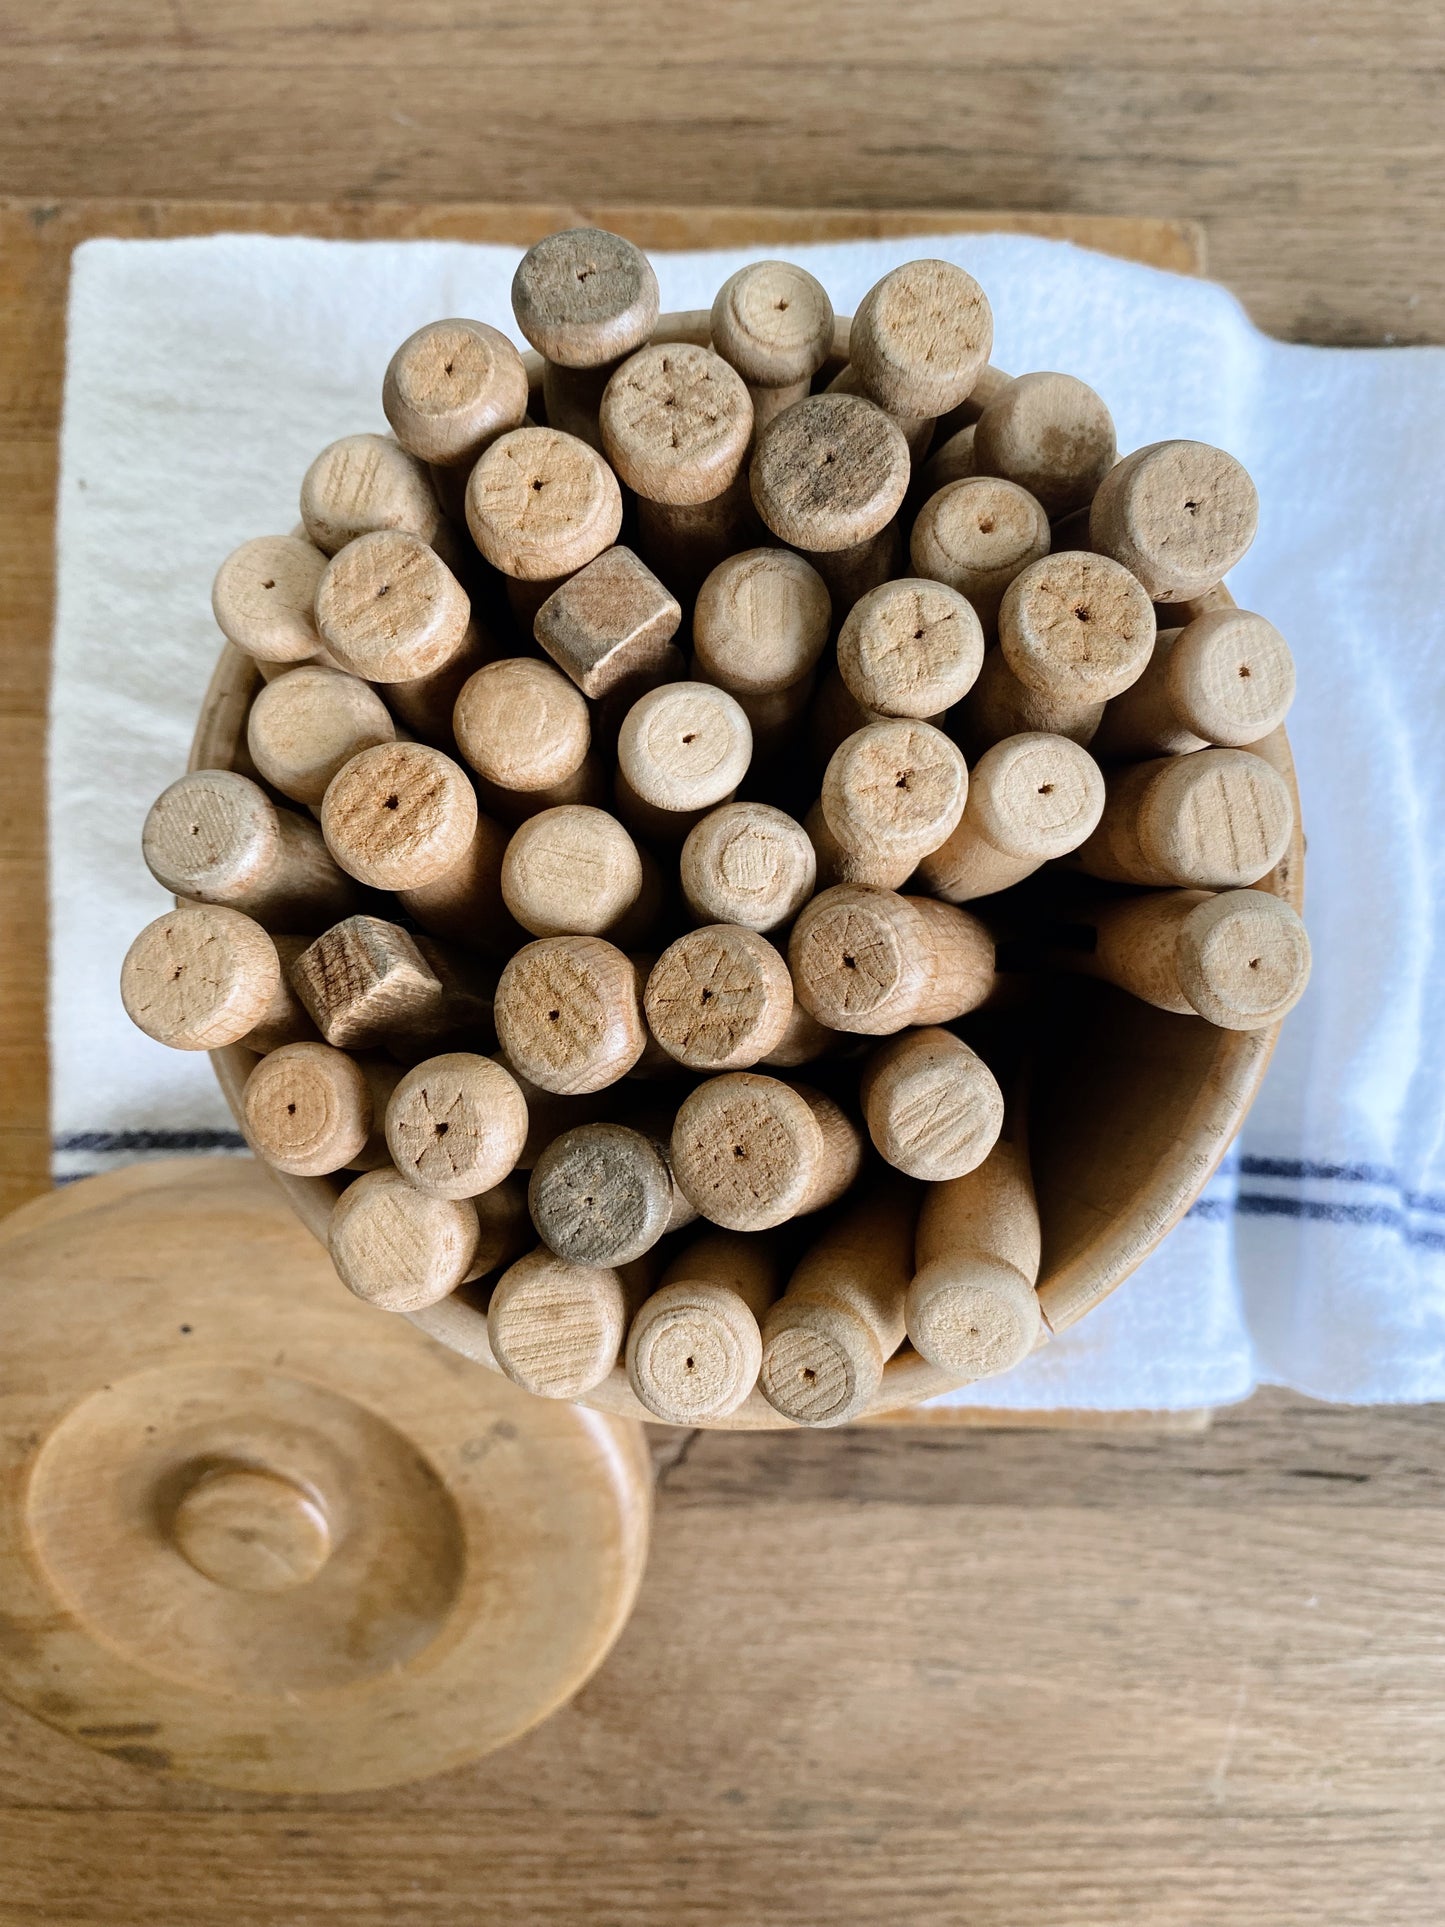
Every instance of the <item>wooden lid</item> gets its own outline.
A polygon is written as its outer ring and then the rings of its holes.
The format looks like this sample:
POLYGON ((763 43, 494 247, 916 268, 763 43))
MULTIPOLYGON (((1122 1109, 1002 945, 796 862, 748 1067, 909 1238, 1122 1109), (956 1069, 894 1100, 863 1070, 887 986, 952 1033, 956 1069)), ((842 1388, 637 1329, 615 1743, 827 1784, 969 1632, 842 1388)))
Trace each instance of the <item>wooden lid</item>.
POLYGON ((822 366, 832 348, 835 315, 830 298, 821 283, 804 269, 783 261, 768 260, 748 264, 725 280, 714 299, 710 317, 713 346, 749 384, 765 387, 786 387, 806 381, 822 366))
POLYGON ((615 361, 647 342, 658 317, 659 291, 655 274, 644 252, 622 237, 598 228, 576 228, 555 232, 533 245, 519 262, 510 294, 517 323, 532 346, 549 360, 570 367, 593 368, 615 361))
POLYGON ((776 417, 758 439, 750 471, 752 499, 766 526, 782 541, 804 550, 829 552, 852 547, 883 530, 902 506, 911 472, 908 445, 899 427, 879 408, 858 396, 826 394, 807 397, 776 417))
POLYGON ((753 407, 744 381, 729 364, 711 350, 687 343, 657 343, 635 352, 611 377, 602 399, 599 420, 604 450, 622 482, 649 500, 684 506, 712 501, 726 490, 740 470, 753 434, 753 407))
POLYGON ((1003 655, 1014 675, 1029 689, 1058 702, 1092 704, 1117 696, 1137 680, 1148 663, 1156 635, 1155 613, 1149 595, 1129 571, 1109 558, 1068 549, 1033 562, 1011 580, 999 608, 999 640, 1003 655))
POLYGON ((558 1706, 596 1667, 629 1612, 646 1552, 650 1481, 636 1426, 534 1401, 398 1320, 381 1318, 340 1289, 325 1254, 263 1171, 249 1159, 185 1159, 134 1166, 40 1198, 6 1220, 0 1240, 8 1370, 0 1397, 0 1593, 0 1692, 80 1742, 145 1770, 268 1794, 376 1789, 459 1766, 506 1743, 558 1706))
POLYGON ((621 526, 622 502, 616 475, 600 456, 580 440, 548 428, 524 427, 499 437, 476 463, 466 486, 466 518, 473 538, 484 557, 504 574, 524 580, 543 581, 571 574, 613 544, 621 526))
POLYGON ((528 378, 520 353, 498 329, 475 320, 452 318, 427 324, 406 339, 391 358, 383 383, 382 406, 400 444, 423 461, 445 466, 474 460, 498 434, 520 426, 528 408, 528 378))
POLYGON ((890 271, 864 296, 855 313, 850 334, 850 363, 863 390, 882 407, 901 416, 932 418, 945 414, 968 398, 987 362, 993 343, 993 317, 985 292, 965 270, 937 259, 919 259, 890 271))

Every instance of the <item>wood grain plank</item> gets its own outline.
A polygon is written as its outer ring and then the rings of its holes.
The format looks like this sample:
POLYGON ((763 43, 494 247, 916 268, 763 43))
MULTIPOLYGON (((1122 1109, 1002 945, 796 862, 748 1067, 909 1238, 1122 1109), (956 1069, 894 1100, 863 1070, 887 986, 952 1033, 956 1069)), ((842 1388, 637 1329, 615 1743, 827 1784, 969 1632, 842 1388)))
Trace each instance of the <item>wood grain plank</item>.
POLYGON ((1187 10, 1158 0, 1024 0, 1001 10, 942 0, 884 10, 855 0, 800 0, 784 14, 758 0, 679 9, 660 0, 619 0, 601 14, 581 0, 530 10, 511 0, 423 0, 397 14, 351 1, 131 0, 101 9, 15 0, 0 31, 0 188, 26 194, 563 201, 583 182, 596 201, 1043 209, 1067 214, 1180 214, 1209 224, 1214 268, 1271 333, 1334 343, 1441 339, 1445 332, 1438 96, 1445 55, 1445 18, 1431 0, 1383 0, 1365 11, 1337 0, 1258 7, 1249 0, 1208 0, 1187 10))

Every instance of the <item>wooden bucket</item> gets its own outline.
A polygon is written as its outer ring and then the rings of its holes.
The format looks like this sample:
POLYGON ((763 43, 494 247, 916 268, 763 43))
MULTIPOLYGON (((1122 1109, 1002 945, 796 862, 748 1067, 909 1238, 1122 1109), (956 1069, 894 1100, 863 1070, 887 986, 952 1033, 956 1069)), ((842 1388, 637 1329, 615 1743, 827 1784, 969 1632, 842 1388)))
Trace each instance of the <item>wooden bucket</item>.
MULTIPOLYGON (((1061 1023, 1030 1100, 1030 1142, 1043 1236, 1039 1296, 1048 1329, 1057 1333, 1097 1306, 1187 1213, 1237 1132, 1262 1080, 1280 1026, 1245 1032, 1217 1028, 1201 1018, 1166 1013, 1105 985, 1082 978, 1063 987, 1072 1020, 1061 1023)), ((189 768, 233 768, 244 748, 247 712, 262 679, 252 659, 227 644, 211 682, 193 743, 189 768)), ((482 1306, 465 1285, 437 1305, 409 1315, 414 1324, 455 1351, 497 1371, 482 1306)), ((906 1344, 888 1363, 866 1417, 916 1404, 967 1382, 928 1363, 906 1344)), ((1293 763, 1283 728, 1251 747, 1283 775, 1295 803, 1295 831, 1283 860, 1258 886, 1302 908, 1304 846, 1293 763)), ((304 1223, 322 1243, 345 1176, 298 1177, 272 1172, 304 1223)), ((578 1402, 607 1413, 657 1422, 635 1397, 622 1366, 578 1402)), ((239 1125, 243 1087, 257 1058, 238 1044, 211 1053, 216 1075, 239 1125)), ((708 1423, 712 1429, 774 1429, 791 1425, 755 1389, 736 1412, 708 1423)), ((710 341, 710 317, 705 311, 661 316, 653 339, 710 341)), ((1234 603, 1222 586, 1188 607, 1176 620, 1234 603)), ((830 367, 847 361, 849 321, 839 317, 830 367)))

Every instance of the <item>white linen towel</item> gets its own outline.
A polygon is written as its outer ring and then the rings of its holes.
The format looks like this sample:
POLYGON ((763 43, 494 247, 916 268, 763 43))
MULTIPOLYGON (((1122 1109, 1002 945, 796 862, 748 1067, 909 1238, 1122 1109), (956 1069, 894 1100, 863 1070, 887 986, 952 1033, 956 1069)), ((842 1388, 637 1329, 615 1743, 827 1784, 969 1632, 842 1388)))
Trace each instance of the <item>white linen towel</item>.
MULTIPOLYGON (((1445 624, 1435 565, 1445 470, 1445 350, 1331 351, 1268 342, 1221 288, 1030 237, 970 236, 794 248, 847 313, 883 270, 922 253, 958 261, 980 279, 994 304, 998 366, 1066 369, 1097 387, 1115 414, 1121 449, 1180 435, 1227 447, 1253 472, 1263 506, 1257 542, 1230 580, 1238 600, 1279 625, 1299 660, 1299 694, 1290 724, 1310 842, 1306 910, 1317 966, 1236 1149, 1187 1220, 1107 1303, 1007 1377, 955 1394, 957 1401, 1011 1407, 1179 1408, 1239 1399, 1262 1381, 1348 1402, 1445 1398, 1445 1007, 1440 967, 1445 875, 1445 624)), ((117 998, 118 969, 131 938, 166 902, 139 860, 140 829, 149 801, 180 771, 218 642, 208 604, 216 564, 243 538, 292 526, 300 478, 314 453, 341 433, 381 427, 380 378, 394 345, 427 319, 468 313, 505 325, 516 249, 435 242, 361 243, 226 235, 182 241, 91 241, 74 256, 59 494, 58 573, 50 759, 52 1115, 58 1177, 155 1151, 237 1143, 206 1059, 162 1050, 128 1025, 117 998)), ((663 308, 703 308, 745 252, 658 256, 663 308)))

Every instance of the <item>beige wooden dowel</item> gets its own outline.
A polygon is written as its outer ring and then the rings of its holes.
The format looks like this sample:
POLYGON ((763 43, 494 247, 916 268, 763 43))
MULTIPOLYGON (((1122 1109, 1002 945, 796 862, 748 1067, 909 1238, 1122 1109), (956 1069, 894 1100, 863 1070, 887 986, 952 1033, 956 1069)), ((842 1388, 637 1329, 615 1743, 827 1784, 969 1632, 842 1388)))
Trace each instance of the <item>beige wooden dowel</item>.
POLYGON ((1044 1328, 1036 1290, 1041 1250, 1039 1219, 1027 1157, 1019 1141, 1002 1136, 982 1164, 966 1175, 930 1188, 920 1213, 915 1247, 917 1269, 904 1303, 908 1335, 915 1348, 929 1362, 971 1379, 995 1375, 1019 1363, 1036 1345, 1044 1328))
POLYGON ((445 1002, 444 986, 414 938, 401 927, 368 915, 356 915, 334 925, 307 947, 288 967, 293 986, 326 1042, 340 1048, 367 1048, 397 1037, 420 1033, 434 1025, 445 1002))
POLYGON ((910 470, 909 448, 901 431, 885 412, 859 396, 814 394, 780 414, 757 439, 750 470, 751 496, 765 524, 780 541, 805 552, 817 567, 819 554, 852 551, 877 539, 892 523, 906 495, 910 470))
POLYGON ((347 436, 327 446, 313 461, 301 483, 300 514, 310 540, 327 555, 332 555, 363 534, 391 530, 407 532, 429 546, 443 535, 444 518, 425 464, 403 449, 391 436, 367 433, 347 436))
POLYGON ((643 1006, 652 1035, 667 1054, 689 1069, 707 1072, 742 1070, 756 1064, 780 1045, 787 1032, 794 998, 788 968, 777 948, 764 936, 736 925, 712 924, 686 933, 665 949, 647 979, 643 1006))
POLYGON ((1061 735, 1030 733, 1011 736, 987 751, 971 769, 968 797, 961 820, 948 839, 918 864, 918 886, 949 903, 961 904, 1011 887, 1049 862, 1076 850, 1097 828, 1105 803, 1104 777, 1088 751, 1061 735))
POLYGON ((1052 521, 1088 505, 1117 459, 1114 419, 1098 394, 1083 382, 1067 374, 1040 371, 1015 378, 982 412, 976 425, 974 455, 976 474, 997 476, 1015 482, 1038 499, 1052 521))
POLYGON ((1001 395, 1014 378, 989 363, 981 370, 968 396, 955 407, 940 415, 937 422, 936 441, 939 446, 966 427, 975 426, 984 409, 1001 395))
POLYGON ((450 1199, 475 1197, 496 1187, 518 1165, 529 1131, 528 1106, 516 1078, 492 1059, 469 1052, 452 1052, 430 1057, 407 1071, 396 1085, 384 1112, 384 1133, 392 1162, 406 1181, 430 1195, 450 1199))
POLYGON ((536 940, 520 949, 505 966, 497 988, 495 1010, 498 1040, 507 1057, 528 1080, 560 1095, 584 1094, 604 1088, 623 1077, 640 1059, 647 1039, 636 969, 621 950, 597 936, 566 935, 536 940))
POLYGON ((763 1230, 836 1201, 856 1177, 861 1157, 861 1136, 856 1126, 831 1099, 810 1088, 746 1071, 708 1079, 687 1097, 678 1111, 670 1145, 676 1180, 698 1213, 712 1222, 739 1231, 763 1230))
POLYGON ((1093 500, 1089 525, 1092 548, 1129 568, 1156 602, 1175 602, 1201 594, 1220 581, 1250 547, 1257 527, 1258 499, 1254 485, 1241 463, 1225 452, 1202 443, 1179 440, 1154 444, 1130 454, 1107 474, 1093 500))
POLYGON ((988 648, 977 680, 952 720, 956 736, 974 760, 994 745, 1017 734, 1038 733, 1067 737, 1082 747, 1091 745, 1104 715, 1106 703, 1082 704, 1071 701, 1055 701, 1022 683, 1006 663, 1001 647, 988 648))
POLYGON ((901 519, 896 517, 875 534, 845 547, 831 551, 813 553, 810 559, 825 583, 835 610, 846 610, 864 594, 902 573, 905 548, 901 519))
POLYGON ((1156 627, 1154 609, 1144 589, 1128 571, 1108 558, 1072 550, 1041 558, 1024 569, 1009 586, 1002 599, 997 620, 1000 649, 1013 675, 1075 729, 1060 727, 1056 733, 1069 734, 1086 725, 1099 704, 1123 692, 1142 675, 1154 646, 1156 627))
POLYGON ((683 844, 680 861, 681 885, 690 910, 702 922, 735 924, 761 933, 789 923, 811 896, 817 879, 814 851, 805 829, 783 811, 763 802, 733 802, 714 809, 692 828, 683 844))
POLYGON ((537 1396, 575 1400, 598 1385, 619 1361, 638 1284, 617 1268, 577 1264, 541 1246, 513 1262, 494 1287, 487 1313, 488 1336, 496 1362, 509 1378, 537 1396))
POLYGON ((757 432, 785 407, 806 396, 811 378, 825 362, 832 345, 835 316, 826 289, 807 271, 787 262, 768 260, 748 264, 725 280, 714 299, 710 317, 712 345, 748 383, 757 432))
POLYGON ((560 806, 533 815, 515 831, 508 845, 501 873, 501 894, 519 926, 539 938, 571 933, 611 937, 628 946, 644 940, 660 910, 663 883, 653 857, 638 847, 619 820, 603 810, 585 806, 560 806))
POLYGON ((268 1164, 291 1175, 316 1177, 343 1169, 370 1170, 389 1163, 382 1122, 388 1100, 401 1074, 398 1066, 382 1058, 358 1058, 319 1041, 287 1045, 263 1057, 252 1072, 243 1091, 244 1130, 251 1148, 268 1164))
POLYGON ((617 741, 618 769, 628 788, 648 806, 675 816, 710 808, 730 798, 748 770, 752 752, 751 727, 738 702, 725 691, 701 682, 665 684, 638 699, 624 718, 617 741))
POLYGON ((913 525, 909 553, 914 573, 943 582, 968 598, 988 633, 994 628, 1005 589, 1024 568, 1050 552, 1050 534, 1047 516, 1035 498, 1011 482, 985 476, 949 483, 925 501, 913 525))
POLYGON ((885 1364, 905 1338, 904 1301, 913 1274, 914 1236, 919 1208, 918 1188, 895 1180, 878 1183, 833 1221, 794 1269, 785 1292, 765 1315, 759 1386, 769 1405, 797 1424, 822 1427, 846 1423, 860 1415, 879 1389, 885 1364))
POLYGON ((956 828, 966 803, 969 776, 962 754, 942 731, 925 722, 899 719, 868 724, 846 739, 832 755, 822 779, 821 806, 826 823, 839 844, 854 857, 896 868, 901 883, 926 853, 937 848, 956 828))
POLYGON ((988 301, 980 285, 962 269, 940 260, 919 259, 889 271, 867 292, 854 314, 850 338, 850 360, 867 395, 892 413, 937 419, 960 404, 975 390, 993 344, 993 321, 988 301))
POLYGON ((866 1035, 887 1035, 911 1026, 946 1023, 980 1006, 995 988, 994 942, 984 926, 966 911, 929 899, 843 884, 819 893, 803 911, 792 930, 787 954, 796 996, 827 1028, 866 1035))
POLYGON ((490 966, 475 957, 418 932, 414 945, 440 987, 429 1006, 422 1006, 406 1029, 389 1033, 384 1040, 389 1053, 408 1068, 440 1053, 456 1050, 490 1050, 495 1043, 494 1004, 496 977, 490 966))
POLYGON ((617 479, 605 461, 585 443, 552 429, 531 427, 510 431, 493 443, 473 469, 467 485, 466 516, 472 537, 485 559, 505 575, 532 585, 552 585, 582 568, 614 543, 621 525, 622 501, 617 479))
POLYGON ((688 344, 651 344, 634 354, 615 371, 603 396, 599 419, 604 451, 621 481, 639 496, 639 535, 644 556, 672 588, 691 591, 724 555, 742 545, 751 517, 748 490, 740 480, 753 432, 753 409, 745 382, 718 353, 688 344))
POLYGON ((906 851, 900 856, 886 852, 853 852, 846 849, 833 834, 820 802, 814 804, 805 815, 803 827, 814 853, 817 889, 825 890, 840 884, 856 884, 884 890, 897 889, 909 880, 917 867, 917 861, 906 851))
POLYGON ((699 590, 693 616, 693 640, 696 662, 709 681, 739 696, 777 692, 795 686, 816 667, 828 640, 831 618, 830 594, 817 571, 801 556, 784 549, 746 549, 727 558, 710 573, 699 590))
POLYGON ((500 655, 500 645, 473 616, 454 655, 437 670, 399 682, 380 681, 375 687, 400 726, 416 738, 450 754, 455 747, 452 724, 455 704, 465 683, 477 670, 500 655))
POLYGON ((528 1188, 528 1205, 536 1231, 550 1250, 571 1262, 588 1265, 619 1266, 641 1258, 667 1233, 691 1222, 696 1214, 674 1182, 667 1146, 649 1133, 622 1123, 601 1121, 578 1126, 555 1136, 537 1157, 528 1188))
POLYGON ((979 473, 974 456, 975 425, 971 424, 960 429, 936 446, 918 475, 919 488, 926 500, 952 482, 970 479, 979 473))
POLYGON ((464 769, 443 753, 420 743, 396 742, 361 751, 342 767, 326 790, 321 811, 321 825, 328 849, 342 869, 369 887, 394 891, 418 889, 438 880, 464 862, 476 833, 478 817, 476 795, 464 769))
POLYGON ((183 905, 168 911, 146 926, 132 941, 123 963, 120 982, 122 1003, 132 1022, 153 1040, 178 1050, 211 1050, 244 1041, 271 1014, 281 989, 282 969, 276 945, 261 925, 239 911, 208 905, 183 905))
POLYGON ((762 1062, 764 1069, 792 1069, 815 1061, 843 1042, 842 1034, 828 1029, 818 1023, 795 997, 786 1030, 781 1040, 762 1062))
POLYGON ((856 601, 841 626, 837 645, 838 668, 848 690, 860 705, 888 716, 923 720, 934 716, 961 700, 975 682, 985 653, 982 625, 967 598, 942 583, 922 578, 906 578, 882 585, 856 601))
POLYGON ((1204 748, 1183 756, 1159 758, 1106 773, 1106 802, 1098 827, 1074 855, 1073 862, 1088 874, 1108 880, 1164 887, 1235 888, 1257 883, 1282 859, 1293 831, 1295 810, 1287 783, 1265 759, 1242 748, 1204 748))
POLYGON ((309 663, 287 671, 258 691, 247 720, 247 747, 262 778, 292 800, 307 805, 319 805, 334 774, 360 750, 395 740, 395 724, 383 700, 367 683, 344 671, 309 663))
POLYGON ((982 1162, 998 1139, 1004 1121, 1004 1099, 995 1076, 983 1059, 951 1031, 929 1027, 908 1031, 876 1048, 867 1060, 860 1085, 860 1101, 871 1140, 884 1161, 913 1178, 935 1183, 962 1176, 982 1162))
POLYGON ((165 790, 147 815, 142 841, 144 859, 158 882, 178 896, 241 910, 270 929, 315 931, 346 915, 357 902, 356 886, 329 854, 319 827, 309 818, 277 807, 258 785, 234 771, 199 770, 182 777, 165 790))
POLYGON ((427 544, 405 531, 387 530, 360 535, 334 555, 316 589, 316 623, 329 653, 341 667, 369 681, 400 684, 445 669, 467 645, 471 606, 465 590, 443 561, 427 544))
POLYGON ((602 809, 609 802, 609 789, 605 767, 599 755, 589 752, 577 769, 568 777, 544 789, 527 791, 503 788, 479 776, 474 780, 479 800, 500 821, 515 829, 545 810, 574 805, 602 809))
POLYGON ((446 1200, 425 1195, 388 1166, 359 1176, 338 1198, 330 1221, 329 1250, 340 1279, 354 1294, 377 1308, 400 1313, 414 1312, 441 1301, 476 1271, 481 1235, 476 1207, 471 1200, 446 1200))
MULTIPOLYGON (((888 413, 903 434, 909 449, 911 468, 915 472, 926 455, 934 433, 934 418, 925 416, 919 417, 889 408, 888 413)), ((850 362, 829 382, 823 392, 830 394, 853 394, 871 400, 857 368, 850 362)))
POLYGON ((528 378, 519 353, 505 335, 485 323, 460 317, 429 323, 409 336, 392 356, 383 381, 382 407, 401 446, 420 460, 449 469, 469 468, 498 435, 521 425, 528 403, 528 378))
POLYGON ((631 549, 618 545, 605 550, 552 593, 537 610, 533 625, 537 642, 585 696, 600 700, 635 679, 663 670, 671 654, 669 646, 681 620, 681 607, 672 593, 631 549))
POLYGON ((1284 721, 1295 691, 1295 671, 1288 645, 1269 621, 1243 610, 1223 609, 1201 615, 1182 629, 1161 631, 1144 674, 1108 706, 1095 738, 1096 753, 1130 758, 1185 753, 1209 745, 1241 747, 1262 740, 1284 721))
POLYGON ((1221 1028, 1248 1031, 1276 1023, 1294 1007, 1308 986, 1311 958, 1309 939, 1298 914, 1281 898, 1259 889, 1236 889, 1213 894, 1195 889, 1161 892, 1099 905, 1069 917, 1093 932, 1093 948, 1061 947, 1053 956, 1054 963, 1101 977, 1160 1009, 1201 1016, 1221 1028))
POLYGON ((261 1055, 287 1044, 318 1041, 319 1032, 291 983, 290 970, 295 960, 309 945, 311 939, 308 935, 280 933, 271 937, 280 963, 280 976, 274 995, 258 1022, 239 1041, 249 1050, 261 1055))
POLYGON ((708 1230, 667 1267, 658 1290, 645 1299, 632 1319, 624 1357, 629 1381, 642 1404, 664 1423, 698 1425, 734 1412, 755 1386, 763 1352, 758 1322, 780 1287, 781 1269, 776 1243, 765 1236, 708 1230))
POLYGON ((508 955, 526 938, 506 907, 501 890, 502 866, 510 838, 507 829, 479 812, 473 834, 461 857, 432 881, 396 891, 398 903, 429 935, 492 957, 508 955))
POLYGON ((270 663, 296 663, 313 657, 322 645, 314 614, 316 591, 327 564, 326 555, 308 540, 285 535, 260 537, 244 543, 222 562, 212 587, 212 608, 217 624, 230 641, 255 658, 270 663))
POLYGON ((512 310, 525 337, 543 357, 564 366, 589 368, 615 361, 646 342, 657 320, 659 301, 656 277, 644 252, 622 237, 594 226, 555 231, 533 245, 518 264, 511 287, 512 310))

